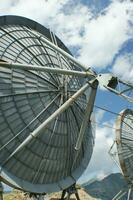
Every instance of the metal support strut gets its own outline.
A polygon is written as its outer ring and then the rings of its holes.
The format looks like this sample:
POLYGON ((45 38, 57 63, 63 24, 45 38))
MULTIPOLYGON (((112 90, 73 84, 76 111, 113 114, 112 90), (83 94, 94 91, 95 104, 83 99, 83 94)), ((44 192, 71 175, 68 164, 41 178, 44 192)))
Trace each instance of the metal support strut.
POLYGON ((80 200, 78 192, 75 184, 74 184, 68 188, 64 190, 63 190, 61 198, 61 200, 66 200, 64 199, 69 200, 70 200, 71 195, 75 194, 76 199, 79 200, 80 200), (65 199, 65 195, 67 194, 67 196, 65 199))
POLYGON ((131 185, 128 189, 126 188, 124 188, 121 190, 120 191, 112 200, 119 200, 124 199, 121 197, 124 197, 125 200, 133 200, 133 189, 131 185))
POLYGON ((3 200, 3 192, 0 192, 0 200, 3 200))
POLYGON ((4 189, 2 183, 0 181, 0 200, 3 200, 3 191, 4 189))
POLYGON ((28 195, 31 200, 44 200, 44 198, 46 194, 39 194, 31 193, 28 195))

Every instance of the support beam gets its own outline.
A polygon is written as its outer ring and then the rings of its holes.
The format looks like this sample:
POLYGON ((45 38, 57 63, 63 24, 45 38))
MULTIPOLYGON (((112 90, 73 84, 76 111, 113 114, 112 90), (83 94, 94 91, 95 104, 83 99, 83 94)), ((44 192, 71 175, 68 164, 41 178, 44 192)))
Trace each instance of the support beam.
POLYGON ((98 81, 96 81, 91 84, 92 90, 91 94, 88 100, 88 103, 86 108, 85 113, 81 126, 78 138, 76 143, 75 150, 79 150, 81 146, 83 140, 84 134, 90 118, 92 112, 95 99, 97 89, 98 83, 98 81))
POLYGON ((0 184, 0 200, 3 200, 3 195, 4 189, 1 181, 0 184))
POLYGON ((45 199, 45 195, 47 194, 35 194, 31 193, 27 196, 32 200, 44 200, 45 199))
MULTIPOLYGON (((125 91, 120 91, 116 89, 112 89, 112 88, 108 87, 105 86, 105 88, 107 88, 110 91, 121 97, 120 96, 126 99, 127 101, 129 101, 130 103, 133 103, 133 88, 128 89, 128 93, 130 91, 130 93, 132 93, 132 96, 130 97, 130 96, 128 96, 128 94, 126 94, 126 95, 124 94, 125 91)), ((127 91, 127 90, 126 91, 127 91)))
POLYGON ((72 75, 82 77, 91 77, 89 76, 95 77, 94 74, 90 73, 92 72, 86 71, 81 71, 71 70, 56 68, 42 66, 36 65, 23 64, 15 63, 0 62, 0 67, 11 68, 16 69, 29 70, 38 71, 52 73, 56 74, 60 73, 58 74, 68 75, 72 75))
MULTIPOLYGON (((82 65, 84 64, 80 63, 80 61, 79 61, 71 55, 62 49, 58 47, 58 46, 54 44, 43 36, 38 35, 38 33, 31 30, 30 30, 32 33, 33 34, 47 45, 49 46, 56 51, 61 54, 66 58, 79 67, 84 70, 88 69, 88 66, 82 65)), ((95 75, 95 71, 94 73, 89 67, 89 71, 93 74, 91 75, 95 75)))
POLYGON ((64 190, 63 189, 62 195, 60 200, 66 200, 64 199, 70 200, 71 199, 71 195, 75 194, 76 199, 79 200, 80 200, 79 194, 78 193, 78 189, 77 189, 75 184, 72 185, 68 188, 64 190), (66 197, 64 196, 67 195, 66 197))
MULTIPOLYGON (((46 129, 50 122, 51 122, 62 113, 71 105, 72 105, 73 102, 77 100, 76 99, 84 93, 90 86, 90 82, 88 83, 87 83, 83 86, 71 97, 60 107, 49 117, 37 128, 31 133, 29 135, 13 152, 12 153, 3 163, 2 166, 18 152, 21 150, 28 144, 32 141, 32 139, 37 137, 40 133, 46 129)), ((93 81, 95 81, 94 79, 93 81)), ((92 84, 92 81, 91 82, 92 84)))
POLYGON ((115 76, 114 76, 111 74, 99 74, 97 77, 98 82, 99 80, 99 85, 106 88, 107 89, 112 92, 124 98, 128 101, 132 103, 133 103, 133 85, 132 83, 128 83, 124 81, 121 80, 115 76))
POLYGON ((112 200, 120 200, 127 192, 128 191, 124 189, 120 191, 112 200))
POLYGON ((132 191, 132 188, 129 188, 127 200, 130 200, 131 195, 132 191))

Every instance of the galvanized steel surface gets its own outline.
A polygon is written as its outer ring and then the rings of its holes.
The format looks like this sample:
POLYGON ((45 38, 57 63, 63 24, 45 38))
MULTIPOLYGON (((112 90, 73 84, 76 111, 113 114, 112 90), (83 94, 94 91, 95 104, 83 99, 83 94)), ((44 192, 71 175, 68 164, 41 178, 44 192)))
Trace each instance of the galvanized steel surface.
POLYGON ((117 146, 118 154, 119 159, 121 168, 123 172, 123 174, 129 184, 133 183, 133 111, 129 109, 125 109, 127 110, 122 111, 118 117, 116 121, 116 142, 117 146))
MULTIPOLYGON (((70 97, 83 86, 85 80, 76 76, 55 75, 48 73, 30 70, 30 71, 18 69, 11 69, 0 67, 0 155, 1 177, 3 180, 14 187, 22 189, 30 192, 39 193, 57 191, 68 187, 75 182, 84 171, 88 164, 92 154, 94 142, 94 131, 89 120, 79 152, 74 149, 78 137, 88 98, 91 94, 93 89, 89 88, 87 94, 85 93, 64 112, 49 124, 45 130, 22 149, 9 159, 9 158, 12 153, 27 137, 31 133, 40 125, 70 97)), ((44 66, 53 68, 56 67, 64 69, 70 69, 80 71, 80 67, 71 63, 68 59, 58 53, 39 38, 43 37, 57 44, 61 48, 67 52, 70 53, 68 49, 64 46, 62 42, 47 29, 33 21, 22 17, 10 16, 6 16, 4 17, 0 17, 0 57, 1 61, 44 66)))

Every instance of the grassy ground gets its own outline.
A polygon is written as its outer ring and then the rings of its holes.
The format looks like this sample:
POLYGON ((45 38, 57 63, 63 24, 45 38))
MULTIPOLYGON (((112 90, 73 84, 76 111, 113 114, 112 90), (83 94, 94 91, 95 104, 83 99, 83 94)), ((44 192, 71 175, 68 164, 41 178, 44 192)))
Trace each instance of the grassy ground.
POLYGON ((10 193, 5 193, 4 196, 4 200, 27 200, 26 196, 25 198, 22 192, 18 191, 14 191, 10 193))
MULTIPOLYGON (((13 192, 9 193, 5 193, 4 196, 4 200, 30 200, 29 198, 24 196, 24 195, 25 194, 20 191, 14 190, 13 192)), ((78 192, 81 200, 95 200, 89 196, 83 189, 79 189, 78 192)), ((61 197, 61 192, 57 192, 59 193, 52 193, 46 196, 46 200, 55 200, 53 199, 59 200, 61 197)), ((71 199, 76 200, 75 195, 73 195, 72 194, 71 199)))

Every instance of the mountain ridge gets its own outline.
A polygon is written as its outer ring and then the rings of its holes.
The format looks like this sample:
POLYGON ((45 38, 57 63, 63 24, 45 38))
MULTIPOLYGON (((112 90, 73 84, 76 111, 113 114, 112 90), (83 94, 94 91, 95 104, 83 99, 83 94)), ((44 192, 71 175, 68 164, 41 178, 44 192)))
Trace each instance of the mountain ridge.
POLYGON ((110 174, 110 175, 101 180, 97 180, 87 185, 86 184, 83 186, 86 192, 93 197, 96 198, 104 200, 112 200, 112 198, 123 188, 127 187, 127 191, 128 190, 128 186, 127 183, 122 175, 123 174, 117 173, 113 173, 115 174, 110 174))

